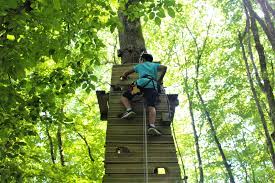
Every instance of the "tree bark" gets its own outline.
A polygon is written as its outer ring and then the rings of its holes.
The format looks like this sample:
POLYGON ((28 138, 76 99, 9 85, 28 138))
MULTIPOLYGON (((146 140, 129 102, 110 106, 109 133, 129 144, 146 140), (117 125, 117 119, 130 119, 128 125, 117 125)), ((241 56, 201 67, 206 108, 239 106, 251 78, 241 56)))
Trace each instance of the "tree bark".
POLYGON ((227 161, 226 157, 224 153, 218 138, 216 134, 216 130, 215 130, 213 122, 211 117, 210 114, 206 108, 206 106, 202 97, 199 90, 198 83, 199 70, 200 66, 200 61, 202 57, 204 50, 205 49, 208 37, 211 24, 211 19, 208 25, 206 37, 204 41, 201 49, 199 48, 196 37, 193 34, 189 28, 187 24, 186 25, 187 28, 189 32, 193 39, 196 46, 196 52, 197 52, 195 68, 196 72, 195 85, 196 91, 199 98, 200 102, 203 107, 203 111, 205 114, 208 122, 210 126, 211 132, 215 142, 222 157, 223 161, 223 163, 229 176, 230 181, 231 183, 235 183, 234 177, 230 166, 227 161))
MULTIPOLYGON (((270 135, 268 130, 267 123, 264 116, 264 113, 260 104, 260 102, 257 96, 257 95, 253 82, 251 75, 250 70, 248 63, 248 60, 246 56, 245 49, 243 43, 243 38, 245 34, 242 36, 239 32, 239 39, 242 51, 243 57, 245 64, 247 75, 249 81, 251 92, 252 90, 253 97, 255 101, 261 120, 263 126, 266 139, 267 146, 270 154, 273 167, 275 170, 275 155, 273 146, 270 135)), ((246 34, 246 29, 245 32, 246 34)))
POLYGON ((64 166, 65 166, 64 155, 63 149, 62 136, 62 132, 61 134, 62 129, 62 125, 60 124, 59 123, 58 128, 57 134, 58 146, 59 152, 61 165, 64 166))
POLYGON ((248 46, 248 53, 250 57, 250 59, 252 63, 256 78, 257 82, 259 86, 263 93, 264 91, 264 86, 262 82, 262 80, 259 74, 257 66, 256 66, 253 54, 252 49, 250 38, 250 32, 248 32, 248 40, 247 38, 248 42, 247 40, 248 46))
MULTIPOLYGON (((248 11, 250 15, 250 17, 247 12, 246 15, 248 19, 249 17, 251 24, 251 31, 252 31, 255 43, 255 46, 258 54, 260 65, 261 75, 263 79, 264 90, 266 95, 269 107, 271 119, 273 126, 274 131, 275 129, 275 101, 273 91, 268 75, 266 59, 264 51, 264 48, 260 41, 257 25, 255 19, 253 15, 253 10, 251 4, 249 0, 243 0, 243 2, 248 11)), ((275 142, 275 139, 273 139, 274 140, 275 142)))
MULTIPOLYGON (((120 9, 118 12, 119 17, 120 21, 123 26, 122 30, 119 30, 119 36, 120 50, 118 50, 118 56, 121 57, 122 63, 122 64, 131 63, 139 63, 140 54, 144 51, 146 51, 145 44, 145 43, 142 32, 140 19, 138 18, 137 18, 133 20, 129 20, 128 16, 120 9)), ((126 10, 128 6, 132 4, 137 3, 137 1, 133 0, 129 0, 126 4, 126 10)))
POLYGON ((225 155, 221 145, 217 136, 217 135, 212 119, 208 110, 207 109, 204 101, 199 90, 198 83, 197 79, 195 79, 195 81, 196 91, 202 106, 208 122, 209 123, 212 135, 217 146, 221 156, 222 156, 223 163, 226 169, 229 176, 230 181, 231 183, 235 183, 234 177, 231 168, 232 167, 228 164, 227 159, 225 155))
MULTIPOLYGON (((267 1, 265 0, 257 0, 261 7, 264 14, 265 21, 266 23, 266 27, 268 32, 271 37, 271 40, 273 49, 275 49, 275 35, 274 22, 273 24, 272 19, 269 12, 268 7, 271 7, 267 1)), ((273 9, 272 14, 274 11, 273 9)))
POLYGON ((188 89, 188 76, 187 71, 186 69, 185 84, 185 90, 187 97, 189 105, 189 110, 191 119, 191 123, 193 130, 194 137, 196 150, 197 157, 199 165, 199 176, 200 174, 199 182, 202 183, 204 182, 204 178, 202 162, 200 150, 199 141, 199 137, 198 137, 195 123, 193 111, 193 102, 188 89))
POLYGON ((92 162, 94 162, 94 160, 91 153, 91 149, 85 137, 86 136, 81 135, 78 131, 77 133, 85 143, 87 148, 89 157, 92 162))
POLYGON ((261 7, 264 13, 265 19, 265 21, 262 19, 260 17, 253 9, 250 0, 244 0, 244 3, 247 8, 249 8, 250 14, 252 16, 257 20, 264 31, 274 51, 275 49, 275 35, 274 26, 271 20, 271 18, 268 12, 268 10, 265 3, 261 0, 257 0, 261 7))
POLYGON ((51 135, 50 136, 48 124, 46 124, 46 132, 49 142, 50 151, 52 163, 55 164, 56 157, 55 156, 54 151, 54 147, 51 135))

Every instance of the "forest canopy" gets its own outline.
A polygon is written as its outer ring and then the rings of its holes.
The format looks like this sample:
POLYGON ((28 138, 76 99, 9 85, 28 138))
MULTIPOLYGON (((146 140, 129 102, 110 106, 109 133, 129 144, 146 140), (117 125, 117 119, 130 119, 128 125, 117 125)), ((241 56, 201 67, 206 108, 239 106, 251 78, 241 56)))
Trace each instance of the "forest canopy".
POLYGON ((189 0, 183 1, 175 0, 31 0, 0 0, 0 176, 1 182, 101 182, 104 174, 104 149, 107 121, 101 121, 96 94, 96 90, 110 91, 111 69, 113 65, 122 63, 116 52, 120 49, 119 32, 125 29, 117 13, 121 10, 130 21, 140 20, 146 48, 154 57, 154 61, 159 61, 168 68, 164 81, 166 93, 177 93, 179 97, 179 105, 176 109, 173 126, 178 144, 178 157, 183 177, 188 176, 188 182, 275 182, 275 154, 274 150, 275 134, 275 103, 274 96, 275 74, 274 70, 275 30, 275 3, 270 0, 189 0))

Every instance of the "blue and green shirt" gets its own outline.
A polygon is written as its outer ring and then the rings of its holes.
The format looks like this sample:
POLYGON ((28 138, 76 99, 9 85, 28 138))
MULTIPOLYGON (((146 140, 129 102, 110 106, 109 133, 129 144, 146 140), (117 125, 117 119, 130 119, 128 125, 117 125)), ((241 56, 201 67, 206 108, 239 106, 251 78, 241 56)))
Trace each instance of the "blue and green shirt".
POLYGON ((134 69, 137 74, 138 72, 139 78, 137 81, 137 85, 146 88, 153 88, 157 89, 157 82, 156 82, 158 75, 158 68, 160 65, 159 63, 155 63, 146 61, 146 62, 138 64, 139 65, 134 66, 134 69), (148 75, 152 77, 155 81, 148 82, 151 80, 147 78, 142 78, 147 75, 148 75))

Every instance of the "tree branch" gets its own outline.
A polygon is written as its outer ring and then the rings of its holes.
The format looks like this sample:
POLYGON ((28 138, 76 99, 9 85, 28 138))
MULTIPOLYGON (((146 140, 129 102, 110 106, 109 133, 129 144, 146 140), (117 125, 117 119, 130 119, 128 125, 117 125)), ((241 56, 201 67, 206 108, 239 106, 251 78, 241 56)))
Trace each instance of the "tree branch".
POLYGON ((57 135, 58 145, 60 157, 60 161, 62 166, 65 166, 64 155, 63 147, 62 138, 61 132, 62 128, 62 124, 59 124, 58 127, 57 135))
MULTIPOLYGON (((51 159, 53 163, 54 164, 55 164, 55 160, 56 160, 54 152, 54 148, 52 138, 50 135, 49 130, 48 124, 47 124, 46 125, 46 132, 49 142, 50 149, 51 159)), ((46 120, 46 124, 47 122, 46 120)))
POLYGON ((87 148, 89 157, 92 162, 94 162, 95 161, 93 157, 92 158, 91 149, 85 137, 86 136, 81 135, 78 131, 77 133, 80 137, 85 143, 87 148))

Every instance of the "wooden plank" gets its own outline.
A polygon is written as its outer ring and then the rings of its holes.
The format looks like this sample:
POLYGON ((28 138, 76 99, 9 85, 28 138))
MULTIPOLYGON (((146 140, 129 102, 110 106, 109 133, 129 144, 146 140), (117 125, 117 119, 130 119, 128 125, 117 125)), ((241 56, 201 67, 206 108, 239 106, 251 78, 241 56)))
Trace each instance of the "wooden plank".
POLYGON ((108 109, 108 104, 109 94, 107 93, 104 92, 106 91, 96 91, 97 98, 99 106, 101 116, 101 120, 105 120, 107 119, 108 109))
MULTIPOLYGON (((108 119, 109 117, 112 118, 120 118, 121 114, 125 112, 125 108, 124 110, 122 109, 109 109, 108 114, 108 119)), ((162 112, 167 113, 167 110, 156 110, 156 118, 162 119, 161 118, 161 114, 162 112)), ((139 118, 143 117, 143 111, 135 111, 136 115, 135 118, 139 117, 139 118)), ((146 115, 148 119, 148 111, 146 114, 146 115)))
MULTIPOLYGON (((109 103, 109 107, 110 109, 108 110, 114 110, 121 109, 125 111, 125 107, 120 103, 109 103)), ((168 111, 168 105, 163 103, 159 104, 156 105, 156 110, 160 110, 164 111, 164 110, 168 111)), ((143 110, 143 104, 141 103, 132 103, 132 106, 133 110, 135 109, 139 111, 143 110)), ((148 111, 148 108, 145 109, 148 111)), ((145 105, 144 107, 146 107, 145 105)))
MULTIPOLYGON (((144 173, 144 168, 145 168, 143 163, 139 163, 123 164, 122 163, 116 164, 108 164, 108 162, 105 166, 105 173, 108 174, 122 174, 137 173, 141 174, 144 173)), ((153 175, 157 168, 165 168, 166 174, 170 176, 177 176, 180 174, 180 170, 178 164, 179 163, 162 163, 156 162, 158 163, 148 163, 148 173, 153 175)))
MULTIPOLYGON (((122 107, 118 108, 112 108, 108 110, 108 114, 111 113, 122 113, 126 111, 126 109, 122 107)), ((136 115, 143 115, 143 108, 133 108, 133 110, 136 109, 135 112, 136 113, 138 114, 136 115)), ((168 112, 168 109, 166 108, 156 108, 156 112, 159 113, 164 112, 168 112)), ((148 110, 146 110, 147 115, 148 114, 148 110)))
MULTIPOLYGON (((110 176, 106 175, 103 178, 103 183, 130 183, 128 182, 135 183, 141 183, 145 182, 144 177, 144 175, 140 175, 139 177, 134 177, 130 175, 129 176, 129 177, 122 178, 120 177, 114 178, 111 174, 110 176)), ((153 177, 155 178, 149 177, 148 182, 153 183, 182 183, 183 181, 178 177, 172 177, 163 176, 159 177, 153 177)))
MULTIPOLYGON (((118 97, 122 95, 123 91, 113 91, 112 92, 111 91, 109 95, 111 96, 109 97, 118 97)), ((159 97, 162 98, 166 98, 166 94, 159 94, 159 97)), ((173 95, 175 95, 174 93, 173 95)))
MULTIPOLYGON (((109 96, 108 106, 109 104, 109 106, 113 104, 121 104, 122 106, 121 100, 120 102, 121 96, 109 96)), ((142 96, 138 96, 132 99, 134 100, 130 102, 132 103, 130 104, 138 106, 143 106, 143 103, 146 104, 146 101, 145 103, 142 96)), ((161 105, 167 105, 167 109, 169 105, 168 104, 167 98, 163 97, 159 97, 156 102, 155 104, 156 106, 161 105)))
MULTIPOLYGON (((134 67, 134 65, 137 65, 135 64, 125 64, 121 65, 114 65, 112 69, 112 73, 111 82, 112 85, 129 85, 132 81, 133 80, 128 80, 122 81, 120 80, 120 76, 126 71, 134 67)), ((137 78, 137 74, 135 73, 130 76, 136 79, 137 78)))
MULTIPOLYGON (((111 153, 109 152, 115 153, 119 147, 126 147, 131 152, 136 152, 143 153, 144 149, 144 144, 138 144, 120 143, 107 143, 106 145, 105 152, 111 153)), ((147 150, 151 152, 171 152, 176 153, 175 147, 174 144, 147 144, 147 150)), ((123 153, 122 151, 121 153, 123 153)))
MULTIPOLYGON (((114 153, 105 153, 105 163, 139 163, 144 162, 144 154, 139 152, 131 152, 129 153, 122 154, 114 153)), ((151 163, 162 163, 160 162, 167 163, 176 163, 178 162, 176 153, 171 152, 173 153, 165 152, 148 152, 148 162, 151 163)))
MULTIPOLYGON (((145 183, 144 176, 144 174, 142 177, 142 175, 138 178, 114 178, 111 176, 109 177, 108 178, 106 174, 103 179, 103 183, 127 183, 131 182, 132 183, 145 183)), ((160 177, 156 178, 150 178, 147 180, 151 183, 182 183, 183 181, 177 178, 173 177, 160 177)))
MULTIPOLYGON (((142 125, 143 123, 143 118, 141 117, 136 117, 132 119, 121 119, 117 117, 117 116, 113 118, 109 116, 108 119, 108 125, 127 125, 131 126, 138 125, 142 125)), ((160 118, 160 115, 158 115, 156 121, 155 125, 169 126, 169 124, 162 122, 160 118)), ((147 121, 148 123, 148 120, 147 121)))
MULTIPOLYGON (((108 135, 110 136, 106 136, 106 143, 139 143, 143 143, 143 135, 108 135)), ((173 138, 171 135, 153 136, 149 136, 149 134, 147 138, 147 143, 150 144, 165 144, 174 143, 173 138)))
MULTIPOLYGON (((109 135, 142 135, 144 134, 144 130, 143 125, 129 125, 125 126, 119 125, 108 125, 106 134, 109 135)), ((169 126, 158 126, 160 125, 156 126, 158 130, 160 130, 163 135, 171 135, 171 130, 169 126)))

